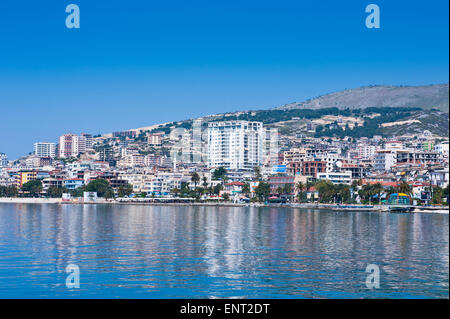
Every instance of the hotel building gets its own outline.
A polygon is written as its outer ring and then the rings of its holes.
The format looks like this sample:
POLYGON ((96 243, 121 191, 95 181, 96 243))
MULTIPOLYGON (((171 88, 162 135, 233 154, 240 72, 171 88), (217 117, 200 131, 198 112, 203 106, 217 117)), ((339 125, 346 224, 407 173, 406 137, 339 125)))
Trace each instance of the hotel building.
POLYGON ((36 142, 38 143, 34 143, 34 154, 38 157, 48 157, 53 159, 56 155, 56 145, 55 143, 43 142, 36 142))
POLYGON ((226 169, 241 170, 251 170, 257 166, 261 166, 263 162, 264 147, 263 142, 265 135, 262 122, 238 121, 224 121, 222 122, 210 122, 208 125, 208 163, 209 167, 225 167, 226 169))

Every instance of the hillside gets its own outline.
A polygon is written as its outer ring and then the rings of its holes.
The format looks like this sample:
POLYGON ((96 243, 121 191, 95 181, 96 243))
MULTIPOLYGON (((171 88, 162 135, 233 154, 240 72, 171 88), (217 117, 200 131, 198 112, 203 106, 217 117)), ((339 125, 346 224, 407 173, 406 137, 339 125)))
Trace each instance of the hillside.
POLYGON ((419 107, 425 109, 437 109, 449 113, 449 84, 435 84, 437 85, 419 86, 384 86, 384 85, 356 88, 328 94, 324 95, 301 102, 290 103, 276 108, 281 110, 298 109, 312 109, 336 107, 340 109, 350 108, 351 109, 373 107, 419 107))
MULTIPOLYGON (((387 137, 398 135, 419 133, 427 130, 438 136, 448 137, 449 123, 449 103, 448 99, 449 89, 448 83, 428 86, 373 86, 347 90, 325 95, 299 103, 294 103, 273 109, 241 111, 206 116, 202 118, 203 126, 212 121, 239 120, 260 121, 269 127, 276 127, 282 135, 294 135, 305 130, 307 123, 312 123, 320 128, 320 132, 308 133, 320 137, 332 136, 371 137, 375 135, 380 135, 387 137)), ((179 127, 191 130, 193 118, 188 120, 167 123, 135 129, 142 138, 145 132, 163 132, 167 134, 174 128, 179 127)))
MULTIPOLYGON (((404 119, 406 121, 411 121, 408 123, 400 123, 397 125, 391 125, 380 128, 381 134, 384 136, 393 136, 407 134, 418 134, 423 132, 427 130, 436 135, 444 137, 448 137, 449 133, 449 118, 448 113, 438 112, 440 111, 421 111, 417 112, 414 112, 411 116, 404 119)), ((396 124, 395 123, 388 123, 390 124, 396 124)))
MULTIPOLYGON (((322 126, 322 130, 313 135, 318 137, 325 136, 331 136, 372 137, 377 134, 386 137, 398 135, 420 133, 427 130, 438 136, 448 137, 449 123, 448 113, 437 110, 424 110, 420 108, 383 107, 379 108, 347 109, 341 110, 336 107, 332 108, 310 109, 270 110, 250 111, 224 114, 211 116, 202 118, 205 126, 207 122, 215 121, 236 120, 261 121, 268 127, 274 127, 283 135, 294 135, 298 132, 305 131, 307 123, 312 123, 316 126, 322 126)), ((161 131, 167 134, 175 127, 183 127, 190 130, 193 120, 187 120, 178 122, 166 123, 150 131, 156 132, 161 131)))

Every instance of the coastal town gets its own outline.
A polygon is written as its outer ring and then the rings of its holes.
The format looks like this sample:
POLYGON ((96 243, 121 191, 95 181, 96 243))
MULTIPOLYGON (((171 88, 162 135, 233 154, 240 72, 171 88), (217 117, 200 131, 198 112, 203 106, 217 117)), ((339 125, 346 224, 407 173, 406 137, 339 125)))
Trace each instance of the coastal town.
MULTIPOLYGON (((290 134, 281 134, 278 128, 257 121, 196 119, 189 122, 164 124, 101 135, 67 133, 60 136, 58 141, 36 141, 30 148, 30 154, 10 161, 5 153, 0 153, 0 198, 54 198, 67 202, 78 202, 94 201, 102 198, 109 201, 124 202, 136 200, 154 202, 269 203, 380 204, 387 203, 392 194, 406 196, 410 205, 448 205, 449 165, 449 139, 426 130, 418 134, 383 137, 316 137, 321 123, 309 121, 302 127, 290 134)), ((348 128, 349 124, 345 117, 335 117, 333 124, 348 128)), ((362 125, 355 120, 352 125, 362 125)))

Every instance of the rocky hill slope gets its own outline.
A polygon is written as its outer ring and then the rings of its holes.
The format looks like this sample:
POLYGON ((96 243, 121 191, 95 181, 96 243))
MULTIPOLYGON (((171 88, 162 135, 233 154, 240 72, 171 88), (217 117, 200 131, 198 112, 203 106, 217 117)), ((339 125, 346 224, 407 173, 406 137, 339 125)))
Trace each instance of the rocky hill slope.
POLYGON ((449 113, 449 84, 435 84, 437 85, 419 86, 386 86, 382 85, 372 86, 350 89, 324 95, 301 102, 296 102, 284 105, 276 108, 281 110, 292 109, 312 109, 336 107, 340 109, 350 108, 351 109, 373 107, 419 107, 425 109, 437 109, 449 113))

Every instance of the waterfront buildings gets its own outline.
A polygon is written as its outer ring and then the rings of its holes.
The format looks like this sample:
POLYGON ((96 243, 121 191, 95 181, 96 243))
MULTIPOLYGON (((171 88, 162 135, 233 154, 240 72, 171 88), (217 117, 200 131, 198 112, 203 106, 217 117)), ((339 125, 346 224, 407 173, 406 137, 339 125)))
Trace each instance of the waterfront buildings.
MULTIPOLYGON (((38 142, 34 144, 35 152, 8 163, 6 155, 0 153, 0 184, 20 187, 28 181, 36 179, 42 181, 44 192, 51 187, 64 187, 72 192, 98 178, 106 179, 117 194, 119 187, 131 185, 134 193, 144 197, 171 197, 185 189, 201 188, 201 198, 218 198, 227 192, 235 200, 255 196, 255 191, 262 180, 270 184, 270 197, 297 198, 296 184, 300 181, 304 184, 322 181, 348 185, 355 181, 371 184, 380 182, 384 188, 395 187, 405 182, 411 186, 413 196, 419 196, 430 187, 448 187, 448 139, 427 135, 417 137, 399 136, 388 139, 383 137, 341 138, 336 137, 316 138, 307 132, 287 134, 280 134, 274 126, 264 126, 262 122, 234 120, 222 121, 210 122, 206 126, 194 121, 191 128, 179 127, 175 124, 169 129, 179 129, 180 134, 169 134, 165 131, 126 131, 95 137, 85 133, 80 135, 68 134, 59 137, 59 146, 50 142, 38 142), (214 171, 220 167, 225 168, 225 176, 215 177, 214 171), (195 182, 191 181, 193 173, 197 173, 201 178, 195 182), (243 186, 248 184, 251 192, 242 194, 243 186)), ((316 196, 313 186, 305 193, 316 196)))

